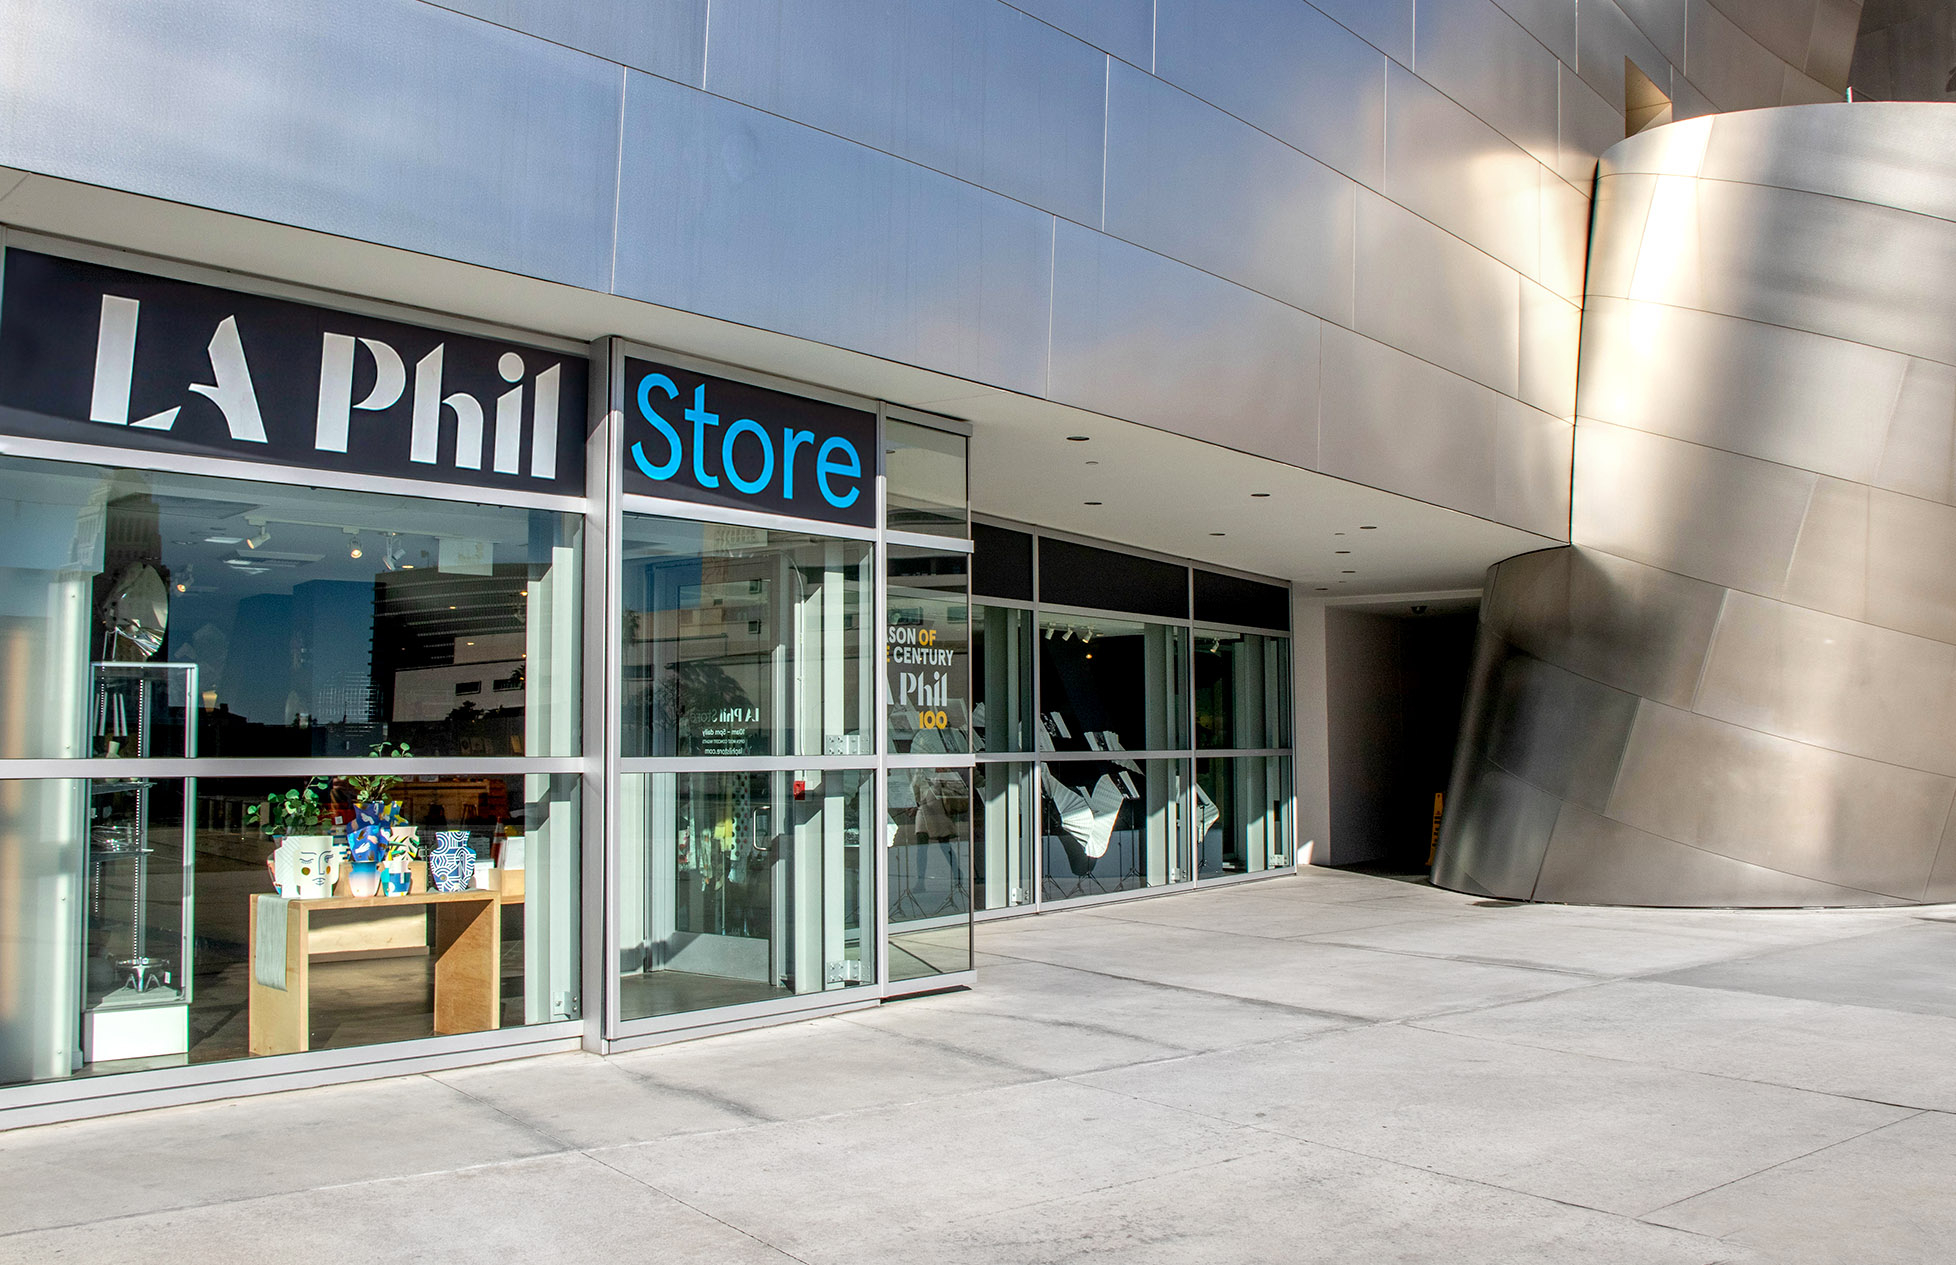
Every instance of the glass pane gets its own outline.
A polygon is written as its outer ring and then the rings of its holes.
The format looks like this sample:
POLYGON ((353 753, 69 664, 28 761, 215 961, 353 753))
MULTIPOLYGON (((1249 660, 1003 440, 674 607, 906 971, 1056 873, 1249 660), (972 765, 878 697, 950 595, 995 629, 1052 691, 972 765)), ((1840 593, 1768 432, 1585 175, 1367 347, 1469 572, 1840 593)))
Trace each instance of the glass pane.
POLYGON ((634 1019, 841 989, 874 980, 873 954, 865 955, 861 916, 870 899, 862 853, 862 824, 874 778, 869 772, 700 772, 626 775, 622 780, 619 910, 622 1018, 634 1019))
POLYGON ((972 854, 972 818, 971 773, 965 769, 898 769, 888 774, 888 866, 890 975, 893 982, 967 970, 972 967, 972 899, 968 879, 972 854))
POLYGON ((0 987, 18 1001, 0 1029, 0 1083, 166 1067, 309 1050, 340 1049, 580 1017, 580 792, 575 775, 415 777, 379 789, 389 812, 371 824, 346 778, 0 780, 0 852, 29 883, 0 884, 0 921, 10 930, 0 987), (268 796, 292 805, 265 824, 268 796))
POLYGON ((1285 638, 1197 628, 1194 635, 1194 657, 1196 745, 1201 748, 1258 749, 1289 745, 1289 641, 1285 638))
POLYGON ((965 539, 968 533, 967 451, 969 442, 965 437, 888 418, 885 423, 885 468, 887 479, 887 521, 888 529, 965 539))
POLYGON ((888 735, 891 751, 899 753, 962 753, 970 751, 971 630, 967 588, 968 555, 906 546, 890 546, 887 600, 888 735))
POLYGON ((1199 875, 1202 879, 1290 866, 1292 841, 1290 762, 1289 756, 1202 759, 1197 762, 1195 823, 1200 842, 1198 850, 1199 875))
POLYGON ((973 773, 978 792, 973 801, 974 829, 978 843, 974 863, 977 907, 984 911, 1032 903, 1032 818, 1038 807, 1032 784, 1033 764, 1015 762, 979 764, 973 773))
POLYGON ((1012 752, 1033 751, 1032 702, 1032 613, 1020 609, 978 605, 970 608, 974 663, 972 723, 974 748, 981 751, 1012 752))
POLYGON ((1185 820, 1188 762, 1165 760, 1055 761, 1041 764, 1044 899, 1057 901, 1185 882, 1189 877, 1185 820))
POLYGON ((872 679, 863 669, 868 656, 874 549, 866 542, 628 515, 623 541, 623 751, 626 756, 740 756, 868 753, 872 679))
POLYGON ((146 727, 151 755, 182 755, 185 718, 194 715, 196 754, 236 758, 364 755, 378 742, 405 742, 424 756, 567 756, 579 751, 579 517, 550 512, 6 458, 0 460, 0 522, 10 553, 0 578, 0 626, 13 668, 0 682, 0 708, 20 720, 0 734, 0 755, 34 757, 135 753, 146 727), (151 714, 138 717, 114 681, 127 665, 176 668, 170 696, 153 695, 151 714))
POLYGON ((1187 746, 1187 629, 1175 626, 1049 613, 1041 615, 1039 656, 1043 731, 1038 736, 1042 748, 1061 751, 1175 749, 1187 746))

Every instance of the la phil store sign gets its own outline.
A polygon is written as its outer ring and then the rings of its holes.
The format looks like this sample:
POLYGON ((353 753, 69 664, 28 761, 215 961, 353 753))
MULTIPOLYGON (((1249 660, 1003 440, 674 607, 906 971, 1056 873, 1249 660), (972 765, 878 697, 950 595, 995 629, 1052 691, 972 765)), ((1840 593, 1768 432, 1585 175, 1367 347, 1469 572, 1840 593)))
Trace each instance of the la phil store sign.
MULTIPOLYGON (((495 489, 583 496, 589 366, 587 358, 13 248, 0 271, 0 434, 495 489)), ((736 507, 831 523, 873 527, 877 420, 874 413, 629 357, 625 361, 625 489, 689 503, 736 507)))
POLYGON ((27 251, 7 250, 0 280, 0 430, 18 436, 500 489, 583 496, 588 364, 585 358, 27 251))

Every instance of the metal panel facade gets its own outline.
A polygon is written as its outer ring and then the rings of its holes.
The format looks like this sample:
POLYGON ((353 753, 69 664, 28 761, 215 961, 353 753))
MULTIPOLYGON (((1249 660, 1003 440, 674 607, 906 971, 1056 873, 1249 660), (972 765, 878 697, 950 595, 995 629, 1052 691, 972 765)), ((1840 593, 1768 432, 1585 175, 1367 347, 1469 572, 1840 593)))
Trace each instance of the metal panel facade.
POLYGON ((1439 880, 1509 897, 1657 904, 1879 904, 1949 898, 1946 832, 1956 788, 1956 747, 1947 720, 1956 707, 1956 508, 1949 503, 1956 436, 1956 320, 1945 294, 1956 269, 1956 224, 1942 214, 1956 195, 1956 125, 1938 105, 1885 104, 1759 112, 1689 123, 1626 141, 1603 164, 1577 408, 1572 550, 1515 559, 1496 566, 1478 654, 1484 664, 1467 732, 1498 735, 1461 752, 1454 779, 1459 828, 1446 828, 1439 880), (1565 806, 1545 848, 1533 832, 1496 840, 1473 824, 1515 802, 1516 777, 1565 806), (1637 699, 1632 727, 1574 696, 1530 695, 1507 682, 1537 680, 1545 664, 1637 699), (1578 732, 1616 766, 1605 801, 1558 770, 1578 732), (1634 586, 1579 578, 1640 577, 1634 586))

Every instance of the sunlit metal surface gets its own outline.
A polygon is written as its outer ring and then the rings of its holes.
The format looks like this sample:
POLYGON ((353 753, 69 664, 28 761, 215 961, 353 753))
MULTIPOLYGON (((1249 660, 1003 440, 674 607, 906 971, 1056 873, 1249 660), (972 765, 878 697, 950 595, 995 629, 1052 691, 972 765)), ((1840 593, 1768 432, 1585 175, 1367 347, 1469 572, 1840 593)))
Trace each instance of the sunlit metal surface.
POLYGON ((1605 156, 1599 188, 1577 404, 1571 548, 1528 555, 1494 567, 1435 879, 1445 886, 1506 898, 1669 905, 1891 904, 1956 899, 1956 569, 1956 308, 1947 297, 1955 273, 1956 109, 1922 103, 1768 110, 1681 123, 1628 140, 1605 156))

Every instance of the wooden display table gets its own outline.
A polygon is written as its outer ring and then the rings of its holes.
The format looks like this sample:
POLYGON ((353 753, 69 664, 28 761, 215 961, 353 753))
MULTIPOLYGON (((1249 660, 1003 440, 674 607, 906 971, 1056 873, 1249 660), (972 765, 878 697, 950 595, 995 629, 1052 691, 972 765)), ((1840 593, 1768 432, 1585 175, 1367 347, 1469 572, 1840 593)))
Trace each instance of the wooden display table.
POLYGON ((259 893, 251 898, 248 933, 252 956, 248 1000, 249 1052, 254 1055, 301 1052, 309 1049, 309 923, 315 912, 383 908, 434 907, 434 1033, 445 1034, 476 1032, 500 1027, 501 894, 491 889, 447 893, 425 892, 396 896, 340 897, 285 902, 285 958, 283 991, 260 982, 258 966, 260 904, 277 898, 259 893))

